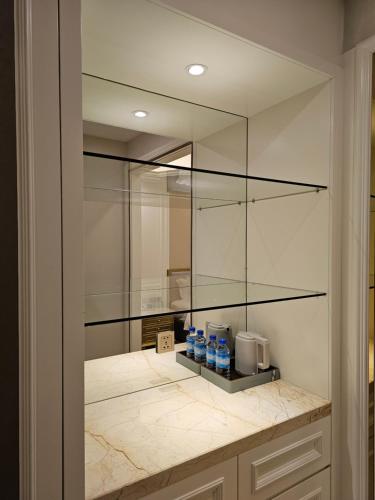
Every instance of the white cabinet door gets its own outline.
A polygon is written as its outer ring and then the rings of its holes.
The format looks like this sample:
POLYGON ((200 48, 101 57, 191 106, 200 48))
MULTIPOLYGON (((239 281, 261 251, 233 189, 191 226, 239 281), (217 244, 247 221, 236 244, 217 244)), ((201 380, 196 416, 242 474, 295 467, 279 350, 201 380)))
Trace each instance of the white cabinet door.
POLYGON ((237 500, 237 457, 233 458, 185 479, 179 482, 144 497, 143 500, 237 500))
POLYGON ((272 500, 330 500, 330 467, 320 472, 285 492, 273 498, 272 500))
POLYGON ((265 500, 275 496, 330 465, 330 430, 331 422, 330 417, 326 417, 254 449, 240 455, 238 464, 239 478, 239 500, 265 500))

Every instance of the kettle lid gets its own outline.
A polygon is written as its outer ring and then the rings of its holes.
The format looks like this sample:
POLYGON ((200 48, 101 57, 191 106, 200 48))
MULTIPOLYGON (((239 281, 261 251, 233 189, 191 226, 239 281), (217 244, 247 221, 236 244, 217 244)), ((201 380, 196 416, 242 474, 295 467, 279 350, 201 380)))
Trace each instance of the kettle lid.
POLYGON ((221 323, 207 322, 207 328, 217 330, 228 330, 230 329, 230 325, 226 323, 221 323))
POLYGON ((251 332, 240 331, 236 336, 236 340, 238 338, 245 340, 256 340, 251 332))

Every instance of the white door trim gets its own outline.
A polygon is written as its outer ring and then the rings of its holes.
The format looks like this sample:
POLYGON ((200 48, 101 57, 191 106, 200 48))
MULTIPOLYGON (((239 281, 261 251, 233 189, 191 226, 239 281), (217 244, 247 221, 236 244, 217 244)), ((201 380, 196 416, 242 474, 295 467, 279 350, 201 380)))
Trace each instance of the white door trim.
POLYGON ((343 213, 344 217, 343 240, 343 311, 342 366, 342 424, 343 440, 341 476, 343 480, 342 489, 342 499, 368 499, 368 309, 369 285, 368 270, 369 248, 369 209, 371 154, 371 102, 372 54, 375 50, 375 37, 370 45, 362 44, 345 54, 345 145, 343 213))
POLYGON ((80 3, 73 0, 15 0, 15 45, 17 124, 17 152, 19 243, 19 276, 20 414, 20 499, 25 500, 80 500, 84 499, 83 394, 83 319, 81 230, 82 196, 81 142, 80 51, 76 49, 80 44, 80 3))
POLYGON ((63 487, 62 448, 63 432, 62 423, 62 289, 61 234, 61 171, 60 148, 59 53, 58 25, 59 13, 58 0, 43 2, 39 0, 15 0, 15 34, 17 133, 17 160, 19 219, 19 279, 20 323, 19 334, 20 356, 20 496, 26 500, 62 500, 63 487))
POLYGON ((32 67, 31 48, 29 42, 31 27, 31 2, 15 1, 15 54, 16 72, 17 154, 19 245, 19 363, 20 374, 19 393, 20 417, 19 433, 20 473, 20 497, 26 500, 36 499, 36 486, 34 462, 32 458, 35 448, 35 430, 34 426, 36 415, 35 393, 36 387, 34 378, 36 365, 35 346, 36 327, 35 306, 36 295, 35 286, 35 228, 34 183, 35 169, 33 160, 34 144, 33 138, 32 75, 32 67))

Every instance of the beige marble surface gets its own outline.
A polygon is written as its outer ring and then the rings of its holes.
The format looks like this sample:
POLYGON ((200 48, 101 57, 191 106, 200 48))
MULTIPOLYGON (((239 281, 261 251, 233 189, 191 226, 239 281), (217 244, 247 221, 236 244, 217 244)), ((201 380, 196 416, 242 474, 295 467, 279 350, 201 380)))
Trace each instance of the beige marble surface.
POLYGON ((330 402, 281 380, 233 394, 227 393, 199 376, 190 379, 146 390, 86 406, 86 499, 135 499, 180 480, 204 468, 236 455, 309 423, 330 413, 330 402))
POLYGON ((175 362, 175 352, 185 349, 185 344, 175 344, 175 351, 162 354, 156 354, 155 349, 151 349, 87 361, 85 363, 85 403, 91 403, 131 393, 153 387, 196 376, 192 371, 175 362))

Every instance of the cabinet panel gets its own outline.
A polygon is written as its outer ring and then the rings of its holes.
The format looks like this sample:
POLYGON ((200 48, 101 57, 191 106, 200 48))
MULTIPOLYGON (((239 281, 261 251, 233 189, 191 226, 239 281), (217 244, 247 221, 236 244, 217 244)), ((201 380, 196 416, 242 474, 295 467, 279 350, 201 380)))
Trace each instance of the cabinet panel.
POLYGON ((260 447, 239 456, 239 500, 263 500, 277 494, 327 466, 330 462, 330 416, 320 420, 277 439, 260 447))
POLYGON ((232 500, 237 499, 237 456, 231 459, 201 472, 163 489, 144 497, 143 500, 232 500))
POLYGON ((272 498, 272 500, 330 500, 330 468, 327 468, 285 492, 277 496, 272 498))

